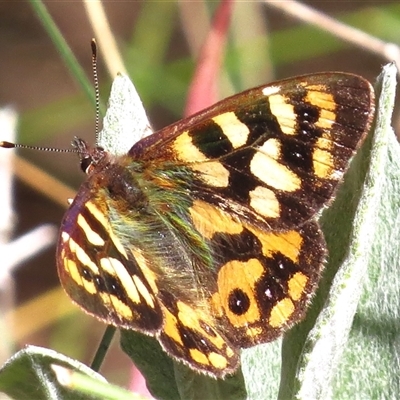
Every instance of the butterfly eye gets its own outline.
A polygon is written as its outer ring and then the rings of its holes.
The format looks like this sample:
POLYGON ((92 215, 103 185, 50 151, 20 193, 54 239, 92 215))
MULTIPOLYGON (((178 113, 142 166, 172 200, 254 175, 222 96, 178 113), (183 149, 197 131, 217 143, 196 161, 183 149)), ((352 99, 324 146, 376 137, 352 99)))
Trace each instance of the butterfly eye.
POLYGON ((93 168, 93 161, 92 157, 88 156, 81 159, 80 166, 82 170, 85 174, 90 174, 93 168))

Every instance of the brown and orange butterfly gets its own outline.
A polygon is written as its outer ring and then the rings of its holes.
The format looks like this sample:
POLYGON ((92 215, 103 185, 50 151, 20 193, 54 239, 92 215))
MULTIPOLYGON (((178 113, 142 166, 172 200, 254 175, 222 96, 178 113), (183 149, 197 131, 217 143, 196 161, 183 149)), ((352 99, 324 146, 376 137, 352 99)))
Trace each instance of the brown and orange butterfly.
POLYGON ((342 73, 322 73, 294 78, 255 88, 226 99, 195 115, 158 131, 134 144, 127 153, 120 155, 107 148, 89 148, 83 140, 76 139, 75 144, 81 155, 81 165, 88 175, 63 219, 57 250, 57 266, 62 285, 73 301, 90 314, 107 323, 156 337, 169 355, 197 371, 221 378, 238 369, 240 349, 274 340, 303 317, 320 279, 326 252, 325 242, 316 218, 319 211, 331 201, 354 153, 364 140, 374 114, 374 96, 372 86, 360 76, 342 73))

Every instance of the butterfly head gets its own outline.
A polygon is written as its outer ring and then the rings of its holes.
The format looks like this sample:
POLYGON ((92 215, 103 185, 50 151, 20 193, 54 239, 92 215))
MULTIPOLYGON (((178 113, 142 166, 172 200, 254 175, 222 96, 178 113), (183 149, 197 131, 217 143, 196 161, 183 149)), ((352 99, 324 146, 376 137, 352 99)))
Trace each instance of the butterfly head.
POLYGON ((72 145, 76 151, 79 155, 80 159, 80 166, 82 170, 85 174, 89 175, 95 170, 97 166, 101 166, 105 164, 109 161, 108 153, 101 147, 97 146, 91 149, 88 144, 82 139, 75 137, 72 143, 72 145))

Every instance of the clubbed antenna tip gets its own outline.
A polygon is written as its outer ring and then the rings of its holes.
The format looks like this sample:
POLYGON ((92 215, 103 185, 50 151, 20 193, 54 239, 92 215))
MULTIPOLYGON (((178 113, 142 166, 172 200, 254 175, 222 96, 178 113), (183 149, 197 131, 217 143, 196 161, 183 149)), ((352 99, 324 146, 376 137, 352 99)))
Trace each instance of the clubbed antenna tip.
POLYGON ((16 144, 10 142, 4 141, 0 141, 0 147, 7 148, 13 148, 17 147, 16 144))
POLYGON ((92 56, 95 57, 97 57, 97 44, 95 39, 93 38, 92 37, 91 44, 92 56))

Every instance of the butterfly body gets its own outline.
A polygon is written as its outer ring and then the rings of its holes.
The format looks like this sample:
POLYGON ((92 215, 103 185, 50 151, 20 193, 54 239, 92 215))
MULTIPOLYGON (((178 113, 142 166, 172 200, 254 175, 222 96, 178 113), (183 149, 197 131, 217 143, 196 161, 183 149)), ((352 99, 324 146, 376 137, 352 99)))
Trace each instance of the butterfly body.
POLYGON ((373 115, 373 92, 367 81, 352 74, 327 73, 301 77, 253 89, 220 102, 208 109, 151 135, 134 144, 127 154, 116 156, 100 148, 89 149, 80 140, 81 164, 89 175, 63 220, 57 252, 58 270, 62 284, 72 299, 86 311, 107 323, 155 336, 168 354, 198 371, 221 378, 238 368, 240 349, 273 340, 302 318, 320 278, 326 253, 324 239, 316 220, 317 213, 330 202, 352 156, 366 135, 373 115))

